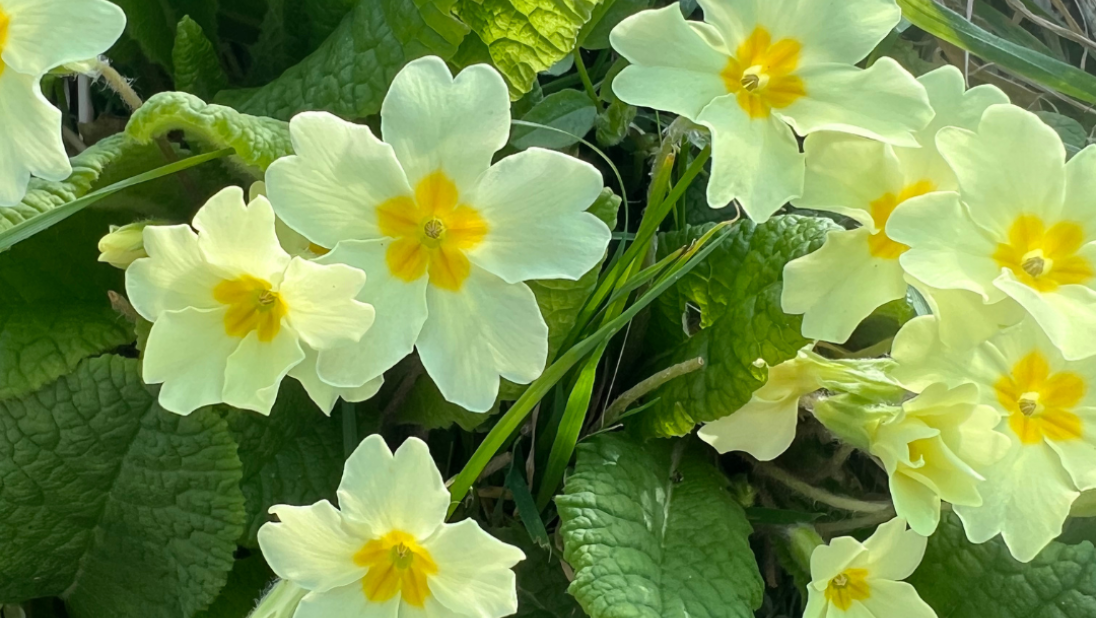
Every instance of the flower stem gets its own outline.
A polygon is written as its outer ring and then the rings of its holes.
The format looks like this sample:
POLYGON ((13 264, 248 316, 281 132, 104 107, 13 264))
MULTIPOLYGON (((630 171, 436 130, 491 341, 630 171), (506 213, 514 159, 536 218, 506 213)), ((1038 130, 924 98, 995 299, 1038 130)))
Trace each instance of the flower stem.
POLYGON ((581 55, 581 48, 576 47, 573 54, 574 59, 574 63, 586 92, 600 112, 602 109, 602 103, 595 90, 581 55))
POLYGON ((132 87, 129 81, 125 78, 106 61, 100 61, 96 68, 100 71, 102 77, 109 87, 121 97, 125 103, 131 110, 135 110, 143 105, 143 101, 132 87))
POLYGON ((892 504, 883 502, 869 502, 830 493, 801 480, 774 465, 758 463, 754 468, 755 472, 776 481, 814 501, 838 509, 851 512, 878 514, 894 510, 892 504))
POLYGON ((649 377, 619 396, 605 411, 602 422, 602 427, 614 425, 620 417, 633 403, 661 386, 674 379, 701 369, 704 365, 704 358, 698 357, 672 366, 649 377))

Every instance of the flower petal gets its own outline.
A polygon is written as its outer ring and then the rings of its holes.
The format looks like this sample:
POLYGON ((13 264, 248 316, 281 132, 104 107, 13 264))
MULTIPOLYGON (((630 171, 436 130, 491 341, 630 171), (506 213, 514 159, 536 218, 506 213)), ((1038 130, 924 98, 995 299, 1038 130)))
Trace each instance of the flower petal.
POLYGON ((937 618, 937 614, 919 595, 916 589, 910 584, 900 581, 889 581, 885 579, 871 579, 869 583, 871 590, 871 596, 859 602, 874 618, 891 618, 899 614, 903 618, 937 618))
POLYGON ((961 289, 980 294, 986 302, 993 303, 1003 299, 1006 295, 991 284, 1001 270, 992 257, 996 247, 995 242, 968 215, 957 194, 950 192, 938 192, 922 196, 898 206, 888 220, 886 231, 889 238, 912 247, 900 257, 901 264, 907 273, 933 287, 944 289, 961 289), (950 223, 941 227, 942 220, 950 223))
POLYGON ((851 231, 832 231, 828 233, 825 244, 817 251, 792 261, 785 266, 782 308, 788 314, 804 314, 802 333, 804 337, 839 343, 846 342, 858 325, 878 307, 888 302, 905 297, 907 288, 903 270, 897 259, 886 259, 872 256, 868 242, 871 236, 869 228, 861 228, 851 231))
POLYGON ((254 330, 241 340, 236 350, 229 356, 225 374, 224 402, 235 407, 269 415, 278 393, 281 382, 292 368, 304 360, 305 355, 296 332, 283 322, 279 332, 270 342, 259 341, 259 332, 254 330))
POLYGON ((797 73, 806 84, 807 96, 800 98, 784 109, 774 110, 774 114, 784 119, 801 135, 825 130, 842 132, 882 141, 893 145, 914 147, 918 145, 913 135, 928 124, 933 114, 924 87, 891 58, 883 57, 867 69, 837 64, 822 64, 805 68, 797 73))
POLYGON ((984 501, 981 507, 955 506, 955 510, 962 520, 969 539, 974 543, 982 543, 1001 533, 1013 556, 1021 562, 1029 562, 1054 539, 1060 535, 1071 505, 1079 493, 1054 451, 1045 444, 1023 446, 1013 435, 1013 444, 1006 458, 982 472, 987 480, 979 486, 984 501))
POLYGON ((708 205, 714 208, 722 208, 736 198, 750 218, 758 223, 763 222, 789 201, 802 195, 805 165, 795 137, 787 126, 775 117, 752 119, 739 105, 734 95, 728 95, 717 99, 704 109, 697 121, 712 130, 713 159, 707 193, 708 205))
POLYGON ((1010 359, 995 345, 988 343, 960 348, 951 348, 943 346, 938 335, 940 322, 935 316, 920 316, 906 323, 896 336, 892 348, 892 355, 899 365, 891 374, 909 389, 920 391, 935 383, 940 383, 953 389, 967 383, 974 383, 978 387, 982 402, 992 401, 995 396, 994 386, 1001 376, 1009 373, 1019 356, 1010 359))
POLYGON ((370 526, 376 535, 383 535, 396 530, 409 534, 421 542, 435 532, 444 521, 450 501, 450 497, 426 444, 417 438, 408 438, 393 456, 382 436, 375 434, 366 438, 351 455, 345 464, 343 477, 338 490, 339 504, 345 514, 370 526))
POLYGON ((163 383, 159 395, 160 406, 169 411, 186 415, 201 407, 222 402, 228 359, 239 344, 239 340, 226 334, 224 324, 225 310, 202 310, 190 308, 180 311, 169 311, 162 314, 153 325, 144 352, 142 367, 142 379, 149 384, 163 383))
POLYGON ((38 76, 25 75, 10 69, 0 71, 0 121, 4 126, 3 136, 0 140, 0 207, 17 205, 24 197, 31 174, 54 182, 68 178, 72 171, 61 137, 61 112, 50 104, 41 93, 38 76))
POLYGON ((396 618, 401 615, 401 596, 397 595, 383 603, 369 602, 359 581, 345 586, 322 592, 312 592, 303 598, 293 616, 295 618, 396 618))
POLYGON ((356 564, 353 556, 373 535, 366 525, 348 520, 326 499, 307 506, 273 505, 268 512, 278 517, 278 522, 265 523, 258 531, 258 541, 266 561, 278 576, 311 591, 325 591, 357 582, 364 576, 367 569, 356 564))
POLYGON ((412 186, 417 186, 422 179, 438 171, 443 172, 463 194, 473 187, 476 179, 489 168, 493 155, 507 144, 510 131, 510 106, 509 91, 501 75, 488 65, 475 65, 464 70, 454 79, 444 61, 434 56, 428 56, 408 63, 395 78, 384 101, 381 113, 383 138, 392 147, 412 186))
POLYGON ((249 205, 245 205, 243 189, 231 185, 212 197, 193 217, 193 227, 199 232, 198 245, 206 260, 224 271, 227 278, 245 274, 264 279, 276 286, 280 283, 283 274, 290 261, 289 255, 282 249, 275 232, 275 217, 272 209, 265 197, 259 196, 249 205))
POLYGON ((198 237, 189 226, 185 225, 169 226, 149 226, 143 231, 144 247, 149 256, 135 261, 126 271, 126 290, 130 301, 141 316, 155 323, 164 311, 177 311, 190 307, 202 309, 215 309, 223 306, 213 297, 213 289, 222 280, 205 261, 198 247, 198 237))
POLYGON ((66 0, 4 0, 4 10, 11 19, 6 43, 3 47, 2 61, 19 73, 33 75, 37 79, 44 73, 67 63, 86 60, 104 54, 119 38, 126 27, 126 14, 117 6, 104 0, 84 0, 77 2, 66 0))
POLYGON ((632 63, 617 75, 612 84, 614 93, 628 104, 668 111, 696 121, 703 109, 716 98, 729 93, 720 73, 727 67, 729 55, 712 47, 683 17, 678 6, 672 5, 660 9, 642 11, 622 21, 612 32, 610 37, 613 48, 632 63))
POLYGON ((829 211, 850 217, 873 232, 879 231, 876 226, 886 222, 875 222, 871 213, 871 204, 889 193, 897 197, 905 187, 905 181, 899 161, 892 148, 879 142, 845 134, 826 132, 808 136, 803 144, 806 157, 806 173, 802 197, 793 201, 797 208, 829 211))
POLYGON ((382 237, 378 228, 376 207, 394 198, 412 195, 412 190, 392 148, 375 137, 368 126, 350 123, 324 112, 303 112, 290 120, 290 129, 295 155, 278 159, 267 169, 266 178, 269 197, 279 217, 289 226, 320 246, 331 250, 341 240, 367 240, 382 237))
POLYGON ((1014 301, 1008 298, 992 304, 985 304, 978 294, 965 290, 944 290, 926 285, 912 277, 907 277, 907 281, 922 295, 939 321, 939 337, 944 346, 961 349, 976 345, 996 334, 1001 329, 1018 323, 1027 313, 1014 301))
POLYGON ((603 187, 602 176, 593 166, 563 154, 537 148, 532 148, 521 153, 505 158, 486 173, 469 201, 487 223, 488 232, 484 240, 466 254, 471 262, 511 283, 537 279, 562 279, 577 280, 594 267, 603 258, 612 233, 601 220, 586 211, 598 198, 603 187))
POLYGON ((805 64, 832 63, 854 64, 865 58, 900 22, 901 12, 895 2, 888 0, 755 0, 757 19, 760 24, 770 29, 774 40, 795 38, 803 47, 802 57, 805 64))
POLYGON ((868 566, 871 579, 903 580, 912 575, 923 559, 927 546, 927 537, 907 529, 907 522, 901 518, 896 518, 879 526, 871 537, 863 543, 868 552, 868 566))
POLYGON ((1011 271, 1004 270, 994 284, 1026 309, 1039 324, 1067 360, 1077 360, 1087 358, 1096 354, 1096 291, 1081 285, 1064 285, 1054 292, 1042 293, 1029 287, 1017 279, 1011 271))
POLYGON ((339 397, 349 402, 359 402, 367 400, 375 396, 384 383, 383 376, 374 379, 357 388, 343 388, 330 385, 319 378, 317 368, 318 352, 309 346, 302 343, 302 347, 305 353, 305 359, 291 369, 288 375, 298 380, 302 384, 312 401, 329 417, 339 397))
POLYGON ((747 39, 756 27, 758 20, 758 3, 754 0, 699 0, 698 4, 702 7, 705 23, 712 25, 725 41, 737 44, 747 39))
POLYGON ((863 559, 867 551, 864 545, 852 537, 839 537, 832 540, 829 545, 822 545, 816 548, 812 554, 810 561, 812 581, 811 586, 824 591, 829 581, 859 561, 863 559))
POLYGON ((798 419, 799 395, 775 401, 752 401, 734 413, 704 425, 698 432, 699 437, 721 453, 736 451, 746 452, 762 461, 771 461, 786 451, 794 440, 798 419))
POLYGON ((424 366, 446 399, 474 412, 485 412, 491 408, 498 394, 500 376, 519 384, 527 384, 540 376, 544 369, 548 351, 548 330, 532 291, 524 284, 509 284, 485 270, 474 267, 459 293, 430 286, 427 291, 428 317, 416 344, 424 366))
POLYGON ((279 295, 289 308, 288 318, 292 327, 309 346, 321 350, 359 341, 374 322, 375 312, 372 306, 355 300, 365 283, 367 277, 363 271, 341 264, 320 264, 295 257, 290 263, 279 290, 279 295))
POLYGON ((1020 214, 1034 214, 1049 222, 1057 221, 1062 209, 1065 183, 1065 151, 1059 135, 1032 113, 1011 105, 996 105, 987 109, 976 132, 955 128, 944 128, 937 134, 937 146, 956 174, 962 198, 974 220, 1002 240, 1007 239, 1009 229, 1020 214))
POLYGON ((896 512, 898 516, 908 521, 912 529, 927 536, 934 533, 939 524, 941 513, 941 498, 934 490, 918 480, 905 473, 904 468, 890 474, 889 487, 896 512))
POLYGON ((359 301, 372 305, 375 310, 375 322, 357 343, 322 351, 319 356, 318 367, 321 378, 330 384, 345 387, 356 387, 377 378, 403 358, 412 352, 427 316, 426 289, 429 281, 425 276, 409 283, 392 275, 386 261, 386 251, 392 240, 343 241, 333 251, 316 260, 323 264, 343 263, 367 272, 366 282, 358 296, 359 301))
POLYGON ((499 617, 511 615, 517 611, 516 577, 511 568, 526 557, 518 548, 502 542, 482 530, 474 520, 466 519, 455 524, 444 524, 431 538, 422 543, 438 566, 438 573, 429 579, 430 592, 454 615, 499 617))

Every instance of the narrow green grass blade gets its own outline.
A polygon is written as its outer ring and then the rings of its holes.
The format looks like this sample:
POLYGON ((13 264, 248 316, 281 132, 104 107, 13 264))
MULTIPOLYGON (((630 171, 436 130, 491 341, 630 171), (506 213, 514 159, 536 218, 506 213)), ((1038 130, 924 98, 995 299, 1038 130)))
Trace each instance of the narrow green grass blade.
POLYGON ((997 65, 1003 69, 1021 76, 1048 88, 1090 103, 1096 103, 1096 77, 1076 67, 994 35, 968 21, 962 16, 930 0, 897 0, 906 19, 923 30, 997 65))

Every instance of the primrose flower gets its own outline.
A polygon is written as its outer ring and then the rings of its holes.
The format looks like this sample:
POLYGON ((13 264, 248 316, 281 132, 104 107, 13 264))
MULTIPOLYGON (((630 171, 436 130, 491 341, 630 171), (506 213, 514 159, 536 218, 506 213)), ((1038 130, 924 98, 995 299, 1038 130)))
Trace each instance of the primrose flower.
POLYGON ((142 369, 144 381, 150 384, 163 383, 159 396, 160 404, 169 411, 185 415, 205 405, 222 402, 268 415, 286 374, 299 378, 312 395, 317 387, 328 393, 333 387, 315 383, 315 358, 318 351, 357 342, 373 322, 373 308, 353 299, 365 282, 364 272, 342 265, 323 265, 287 255, 279 245, 274 230, 274 215, 270 204, 262 196, 245 206, 241 189, 230 186, 211 198, 194 217, 193 228, 186 225, 145 227, 143 243, 149 257, 136 260, 125 272, 128 297, 139 314, 153 324, 144 353, 142 369))
POLYGON ((1009 104, 988 108, 976 132, 951 127, 941 130, 937 139, 938 149, 954 170, 958 180, 958 193, 939 193, 922 199, 916 208, 898 207, 886 225, 887 236, 911 248, 899 258, 907 273, 935 288, 967 290, 979 294, 987 304, 1011 298, 1031 314, 1067 359, 1080 359, 1096 354, 1096 210, 1090 206, 1096 191, 1096 148, 1088 147, 1066 163, 1065 150, 1058 134, 1035 115, 1009 104))
POLYGON ((1001 533, 1012 554, 1020 561, 1029 562, 1052 540, 1059 535, 1079 492, 1096 487, 1096 364, 1066 360, 1031 317, 972 348, 960 351, 940 345, 936 332, 937 320, 929 315, 908 322, 895 339, 893 354, 898 366, 894 376, 915 388, 932 382, 955 386, 971 382, 978 389, 979 403, 993 407, 1000 417, 996 429, 1010 442, 1005 456, 993 465, 978 470, 987 480, 979 486, 983 504, 955 506, 971 541, 980 544, 1001 533))
POLYGON ((379 435, 372 435, 361 443, 345 464, 343 479, 338 490, 339 509, 325 500, 306 507, 275 505, 269 511, 279 518, 279 523, 266 523, 257 534, 264 556, 275 573, 309 591, 300 604, 294 618, 328 618, 334 616, 379 616, 405 618, 411 616, 458 616, 497 618, 517 612, 516 579, 511 567, 526 557, 521 551, 490 536, 471 519, 454 524, 443 523, 451 498, 424 442, 411 437, 393 454, 379 435))
POLYGON ((900 22, 901 12, 893 0, 845 0, 837 3, 818 0, 700 0, 707 23, 685 21, 677 4, 636 14, 621 22, 611 33, 612 46, 631 63, 613 81, 614 94, 629 104, 670 111, 711 129, 714 155, 707 197, 710 207, 722 208, 736 198, 751 218, 762 223, 787 202, 803 194, 804 164, 795 136, 821 131, 839 131, 902 146, 917 147, 913 134, 931 121, 932 113, 924 88, 892 59, 882 58, 865 70, 854 67, 900 22))
POLYGON ((811 583, 807 586, 808 600, 803 618, 835 618, 847 616, 851 618, 936 618, 935 612, 920 597, 912 585, 902 581, 912 575, 923 559, 928 538, 908 529, 905 520, 898 518, 879 526, 873 535, 862 543, 851 537, 840 537, 832 540, 830 544, 818 546, 811 557, 811 583))
POLYGON ((14 206, 23 199, 31 175, 53 181, 65 180, 72 172, 61 136, 62 114, 41 94, 40 81, 47 72, 62 65, 95 57, 109 49, 120 37, 126 25, 125 13, 118 7, 103 0, 0 0, 0 126, 4 127, 0 137, 0 206, 14 206))
POLYGON ((326 264, 346 263, 370 274, 359 298, 377 306, 377 324, 354 346, 319 352, 318 375, 326 382, 350 388, 378 377, 416 347, 425 368, 446 399, 473 411, 487 411, 496 399, 500 377, 527 384, 543 372, 547 355, 547 328, 531 289, 522 281, 537 279, 577 279, 599 263, 611 238, 608 226, 586 211, 598 198, 604 182, 593 166, 559 153, 533 148, 491 164, 492 156, 506 144, 511 123, 506 83, 494 69, 481 64, 467 69, 454 79, 442 59, 429 57, 410 62, 394 79, 381 110, 383 143, 365 126, 354 125, 322 113, 302 113, 291 121, 290 129, 296 155, 277 160, 267 171, 267 189, 280 218, 321 250, 332 249, 316 261, 326 264))
POLYGON ((978 390, 969 383, 950 390, 940 384, 933 384, 918 396, 904 403, 900 414, 880 424, 872 436, 870 452, 881 459, 888 473, 890 490, 897 514, 908 521, 917 533, 928 536, 935 532, 940 520, 941 500, 952 504, 977 507, 983 504, 978 488, 984 478, 979 471, 1001 460, 1009 446, 1008 438, 995 431, 1001 417, 992 407, 978 404, 978 390))
POLYGON ((885 230, 888 218, 900 204, 914 209, 923 195, 956 190, 956 177, 934 146, 938 130, 948 126, 975 128, 988 106, 1009 102, 1007 96, 994 86, 980 86, 966 91, 963 73, 949 65, 924 75, 917 80, 925 87, 936 115, 928 127, 914 134, 919 147, 900 147, 840 133, 816 133, 805 140, 806 176, 802 199, 792 201, 799 208, 828 211, 848 216, 861 225, 855 230, 830 232, 822 248, 785 266, 782 304, 784 312, 804 315, 802 330, 804 337, 841 343, 846 342, 860 322, 882 304, 906 297, 908 281, 898 259, 908 248, 890 239, 885 230))
POLYGON ((704 425, 698 432, 699 437, 720 452, 745 451, 761 461, 770 461, 786 451, 793 442, 796 432, 800 399, 822 388, 886 397, 902 391, 884 373, 889 361, 847 361, 826 359, 811 351, 809 345, 798 352, 796 357, 769 369, 766 383, 754 393, 746 405, 729 415, 704 425))

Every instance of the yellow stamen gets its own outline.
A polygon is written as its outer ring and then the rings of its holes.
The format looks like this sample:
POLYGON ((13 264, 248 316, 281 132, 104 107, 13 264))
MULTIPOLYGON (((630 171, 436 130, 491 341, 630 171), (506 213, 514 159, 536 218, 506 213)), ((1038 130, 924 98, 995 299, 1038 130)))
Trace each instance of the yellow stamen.
POLYGON ((885 228, 890 216, 899 205, 910 199, 935 191, 935 184, 928 180, 921 180, 906 186, 897 196, 889 192, 870 204, 870 213, 878 231, 869 238, 869 251, 873 256, 885 259, 896 259, 908 250, 908 246, 890 239, 885 232, 885 228))
POLYGON ((1048 228, 1041 218, 1035 215, 1026 214, 1018 217, 1008 231, 1009 243, 999 243, 992 257, 1000 266, 1011 269, 1020 281, 1041 292, 1052 292, 1062 285, 1088 283, 1096 274, 1088 260, 1076 254, 1086 241, 1082 227, 1077 223, 1065 221, 1056 223, 1048 228))
POLYGON ((728 92, 736 94, 739 105, 754 119, 769 117, 772 109, 786 108, 806 94, 804 83, 794 72, 798 67, 801 45, 798 41, 788 38, 773 43, 770 33, 764 27, 757 27, 746 41, 739 46, 734 56, 729 58, 727 66, 721 74, 728 92))
POLYGON ((870 598, 870 587, 867 581, 868 573, 867 569, 848 569, 831 579, 824 593, 827 600, 840 610, 847 611, 854 601, 861 601, 870 598))
POLYGON ((427 550, 417 543, 411 535, 401 531, 392 531, 383 537, 370 541, 353 556, 354 562, 360 566, 369 568, 362 581, 363 591, 369 601, 380 603, 387 601, 400 594, 403 601, 414 607, 422 608, 431 594, 427 579, 438 572, 438 567, 427 550))
POLYGON ((399 279, 411 283, 427 273, 433 286, 452 291, 458 291, 471 271, 471 265, 464 253, 481 243, 488 231, 488 226, 475 209, 459 203, 459 193, 454 183, 440 170, 424 178, 415 189, 415 195, 393 198, 377 208, 379 226, 382 233, 396 240, 388 248, 386 259, 390 272, 399 279))
POLYGON ((288 313, 288 307, 278 294, 271 289, 271 284, 263 280, 243 274, 239 279, 223 281, 214 288, 213 295, 216 301, 229 306, 224 318, 225 331, 229 336, 242 338, 254 331, 258 331, 258 339, 263 342, 271 342, 280 331, 281 321, 288 313))
POLYGON ((1025 356, 1014 366, 1009 374, 1002 377, 994 384, 998 400, 1009 413, 1009 426, 1024 445, 1040 444, 1046 440, 1061 442, 1080 439, 1084 434, 1083 420, 1072 411, 1083 398, 1087 388, 1084 379, 1077 374, 1069 372, 1052 373, 1045 357, 1037 350, 1025 356))

